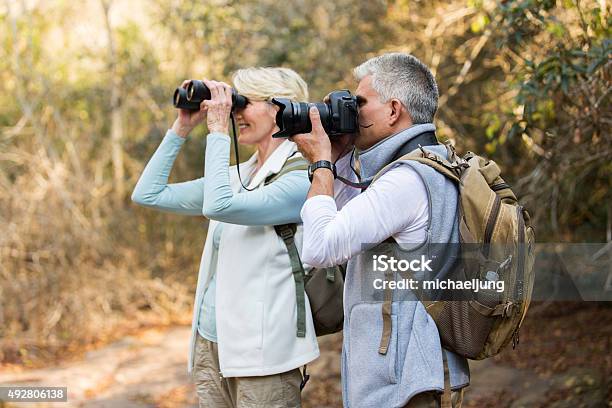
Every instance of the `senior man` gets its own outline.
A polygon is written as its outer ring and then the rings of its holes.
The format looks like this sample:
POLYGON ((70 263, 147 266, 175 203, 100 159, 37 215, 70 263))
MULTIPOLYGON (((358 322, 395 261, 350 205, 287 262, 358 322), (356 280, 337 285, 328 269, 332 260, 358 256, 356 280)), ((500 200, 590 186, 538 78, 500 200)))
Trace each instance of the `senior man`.
MULTIPOLYGON (((329 139, 321 124, 318 109, 311 108, 312 133, 293 136, 300 150, 310 162, 311 188, 301 213, 304 224, 303 261, 320 268, 348 262, 344 296, 344 333, 342 355, 342 383, 344 407, 416 407, 461 406, 464 388, 469 384, 469 367, 466 359, 442 348, 437 327, 421 303, 415 298, 403 301, 394 290, 389 309, 384 302, 374 302, 364 299, 364 285, 371 270, 371 259, 366 259, 364 249, 390 240, 402 244, 432 245, 458 242, 458 190, 452 182, 426 165, 412 161, 400 161, 379 174, 377 180, 366 188, 357 188, 335 178, 339 176, 364 187, 387 165, 418 146, 446 158, 446 147, 437 144, 433 122, 438 100, 438 89, 431 71, 414 56, 402 53, 389 53, 368 60, 353 70, 359 85, 355 92, 359 107, 358 134, 329 139)), ((450 256, 438 258, 437 271, 450 271, 455 259, 450 256)))

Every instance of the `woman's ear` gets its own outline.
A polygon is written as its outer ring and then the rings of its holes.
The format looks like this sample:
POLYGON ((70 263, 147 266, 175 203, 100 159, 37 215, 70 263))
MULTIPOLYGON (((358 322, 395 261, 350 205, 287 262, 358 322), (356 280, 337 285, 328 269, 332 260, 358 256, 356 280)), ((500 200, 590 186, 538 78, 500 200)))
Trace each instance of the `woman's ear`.
POLYGON ((266 109, 268 114, 274 119, 275 119, 278 109, 276 106, 268 103, 266 103, 266 109))
POLYGON ((274 125, 273 133, 280 131, 280 128, 277 126, 276 121, 276 116, 279 109, 277 106, 270 103, 268 103, 267 106, 267 112, 270 116, 274 125))
POLYGON ((393 98, 395 99, 391 99, 390 104, 390 111, 388 119, 388 122, 389 126, 394 126, 400 119, 402 114, 403 106, 401 102, 397 99, 393 98))

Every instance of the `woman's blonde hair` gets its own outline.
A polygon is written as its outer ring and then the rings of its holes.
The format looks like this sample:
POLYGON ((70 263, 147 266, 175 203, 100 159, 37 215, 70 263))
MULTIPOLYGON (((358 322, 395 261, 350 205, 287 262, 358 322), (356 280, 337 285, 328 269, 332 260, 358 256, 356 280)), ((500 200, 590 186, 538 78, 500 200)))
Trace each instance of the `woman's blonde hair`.
POLYGON ((306 83, 296 72, 289 68, 273 67, 252 67, 250 68, 240 69, 233 74, 232 81, 236 90, 241 94, 252 100, 269 100, 273 97, 287 98, 298 101, 308 102, 308 88, 306 83))

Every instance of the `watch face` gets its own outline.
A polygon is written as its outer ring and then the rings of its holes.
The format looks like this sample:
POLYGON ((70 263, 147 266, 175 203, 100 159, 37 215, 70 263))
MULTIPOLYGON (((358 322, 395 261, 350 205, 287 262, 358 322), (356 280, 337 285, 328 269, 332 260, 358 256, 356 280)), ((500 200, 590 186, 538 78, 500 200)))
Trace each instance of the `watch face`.
POLYGON ((308 167, 308 177, 311 182, 312 182, 313 176, 314 167, 315 163, 311 163, 308 167))

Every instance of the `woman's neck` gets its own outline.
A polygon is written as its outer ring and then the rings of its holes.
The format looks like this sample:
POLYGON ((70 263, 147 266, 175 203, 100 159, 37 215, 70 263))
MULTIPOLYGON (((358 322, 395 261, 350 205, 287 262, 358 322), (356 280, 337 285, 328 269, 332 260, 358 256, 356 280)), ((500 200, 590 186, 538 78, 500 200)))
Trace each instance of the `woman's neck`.
POLYGON ((283 143, 284 139, 278 138, 267 137, 258 144, 257 145, 257 152, 258 150, 256 170, 257 171, 260 169, 268 158, 274 151, 278 146, 283 143))

